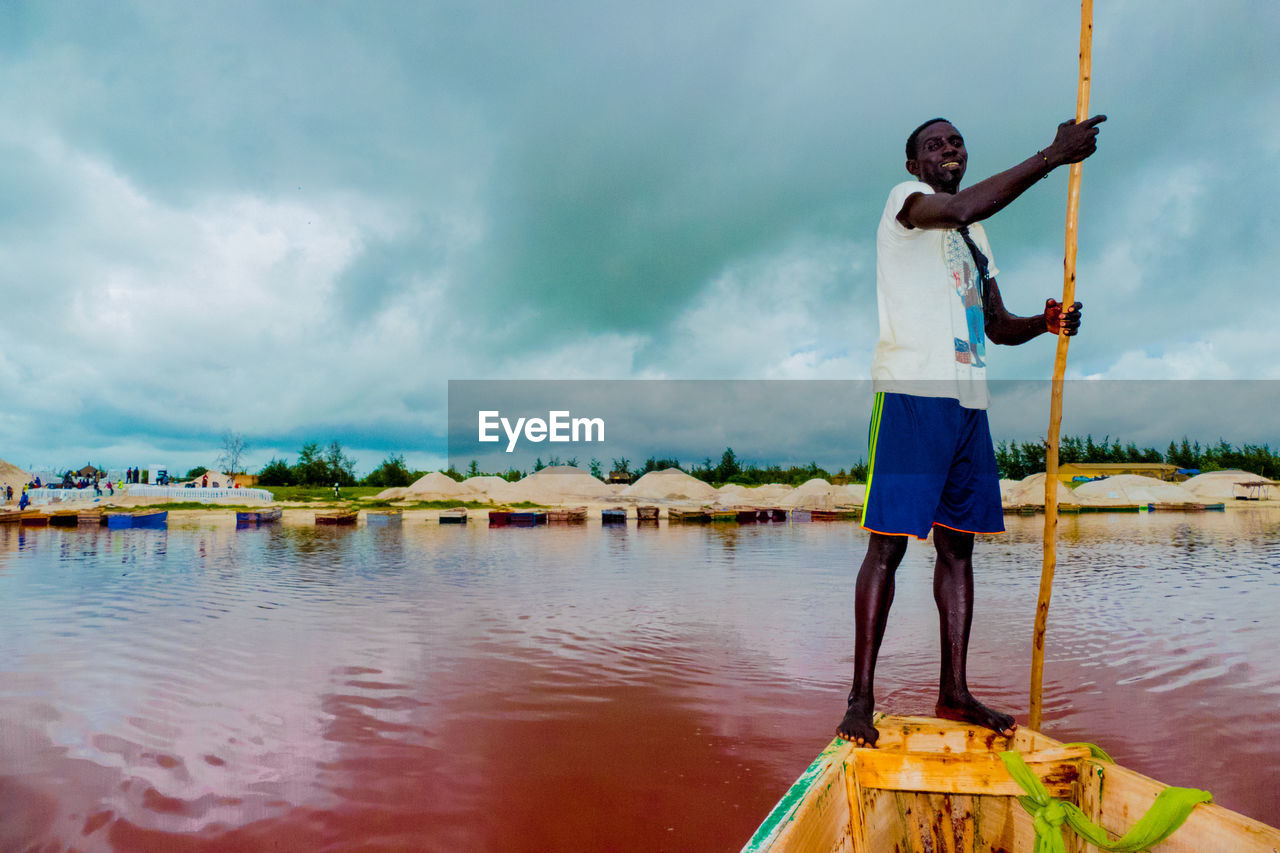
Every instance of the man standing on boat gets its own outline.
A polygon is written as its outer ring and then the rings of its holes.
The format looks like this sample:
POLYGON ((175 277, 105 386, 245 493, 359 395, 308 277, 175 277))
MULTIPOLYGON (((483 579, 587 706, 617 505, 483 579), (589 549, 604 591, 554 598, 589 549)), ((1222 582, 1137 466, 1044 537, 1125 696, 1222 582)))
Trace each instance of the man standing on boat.
POLYGON ((1015 720, 980 703, 968 692, 966 667, 973 601, 972 554, 975 534, 1004 532, 997 470, 986 413, 985 340, 1008 345, 1022 344, 1044 333, 1075 335, 1080 325, 1080 302, 1066 309, 1050 298, 1040 316, 1015 317, 1005 309, 995 280, 996 270, 981 221, 998 212, 1058 166, 1081 161, 1094 153, 1102 115, 1081 123, 1069 121, 1059 126, 1053 143, 1017 165, 960 191, 968 156, 962 136, 946 118, 931 119, 912 131, 906 143, 906 170, 915 178, 892 188, 877 232, 877 282, 880 334, 871 369, 875 398, 870 433, 870 465, 862 526, 872 532, 857 581, 855 671, 846 713, 836 735, 863 745, 874 745, 879 735, 872 724, 874 671, 894 592, 894 577, 912 535, 924 541, 932 530, 936 552, 934 593, 940 616, 942 663, 936 715, 1012 734, 1015 720))

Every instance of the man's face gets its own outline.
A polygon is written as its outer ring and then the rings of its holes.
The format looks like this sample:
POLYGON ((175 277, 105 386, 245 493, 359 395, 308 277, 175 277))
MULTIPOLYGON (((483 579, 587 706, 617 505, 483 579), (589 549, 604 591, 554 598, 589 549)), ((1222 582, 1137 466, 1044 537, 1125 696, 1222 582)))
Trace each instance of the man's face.
POLYGON ((962 136, 949 122, 937 122, 925 128, 918 137, 916 159, 907 161, 906 167, 909 172, 938 192, 956 193, 967 167, 967 154, 962 136))

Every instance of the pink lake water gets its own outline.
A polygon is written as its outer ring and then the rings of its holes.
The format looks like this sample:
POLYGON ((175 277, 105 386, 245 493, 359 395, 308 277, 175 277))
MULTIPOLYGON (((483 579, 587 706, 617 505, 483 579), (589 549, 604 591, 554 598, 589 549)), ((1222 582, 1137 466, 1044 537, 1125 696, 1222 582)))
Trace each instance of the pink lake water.
MULTIPOLYGON (((0 850, 161 851, 323 850, 534 851, 736 851, 834 732, 851 674, 853 580, 867 539, 849 523, 716 526, 486 528, 407 522, 402 529, 278 527, 244 530, 206 521, 164 531, 0 528, 0 850)), ((1274 825, 1280 819, 1280 512, 1237 509, 1226 513, 1065 516, 1048 641, 1045 730, 1056 738, 1099 742, 1123 763, 1166 782, 1209 789, 1219 803, 1274 825)), ((979 539, 970 682, 979 697, 1026 720, 1031 636, 1040 566, 1040 519, 1009 518, 1007 535, 979 539)), ((912 544, 902 567, 877 679, 879 707, 895 713, 931 713, 936 688, 938 647, 931 544, 912 544)))

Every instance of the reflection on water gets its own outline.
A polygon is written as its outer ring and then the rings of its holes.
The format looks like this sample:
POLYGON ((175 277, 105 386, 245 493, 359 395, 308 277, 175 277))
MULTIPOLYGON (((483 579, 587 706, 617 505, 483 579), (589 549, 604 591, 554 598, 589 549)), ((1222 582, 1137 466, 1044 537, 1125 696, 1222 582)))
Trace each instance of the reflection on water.
MULTIPOLYGON (((0 528, 0 849, 162 850, 335 849, 519 850, 736 849, 827 739, 842 711, 851 663, 852 579, 866 540, 852 524, 498 529, 406 523, 402 528, 231 527, 205 524, 165 531, 0 528)), ((1123 762, 1165 781, 1209 788, 1219 802, 1272 823, 1280 822, 1280 746, 1271 735, 1280 729, 1280 625, 1280 513, 1237 511, 1223 514, 1064 517, 1047 660, 1046 730, 1064 738, 1100 741, 1123 762)), ((1012 518, 1008 534, 979 541, 978 597, 969 677, 976 692, 1025 718, 1031 632, 1040 566, 1039 519, 1012 518)), ((878 678, 880 706, 899 713, 929 713, 937 681, 937 619, 931 592, 932 547, 913 543, 901 570, 878 678)))

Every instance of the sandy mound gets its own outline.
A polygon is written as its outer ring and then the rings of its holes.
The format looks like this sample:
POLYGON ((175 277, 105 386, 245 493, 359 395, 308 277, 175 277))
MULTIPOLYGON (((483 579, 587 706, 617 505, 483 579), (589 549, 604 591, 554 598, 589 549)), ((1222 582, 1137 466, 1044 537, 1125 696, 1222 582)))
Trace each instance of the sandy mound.
MULTIPOLYGON (((1028 505, 1044 507, 1045 503, 1045 473, 1041 472, 1029 476, 1020 481, 1004 481, 1011 483, 1006 487, 1002 481, 1001 495, 1003 506, 1019 506, 1028 505)), ((1059 504, 1075 504, 1092 505, 1097 503, 1086 494, 1081 494, 1079 489, 1073 491, 1059 481, 1057 496, 1059 504)))
POLYGON ((865 497, 865 487, 860 485, 834 486, 822 478, 814 478, 799 486, 781 500, 781 505, 785 507, 819 509, 831 509, 837 506, 858 505, 863 504, 865 497))
POLYGON ((427 500, 470 497, 474 492, 473 488, 464 482, 460 483, 440 472, 431 472, 420 478, 404 490, 405 497, 427 500))
MULTIPOLYGON (((1242 482, 1254 482, 1264 479, 1258 475, 1238 469, 1202 473, 1191 478, 1178 485, 1193 494, 1199 502, 1214 503, 1232 500, 1245 490, 1235 490, 1235 484, 1242 482)), ((1273 495, 1280 495, 1280 489, 1273 487, 1269 490, 1273 495)))
POLYGON ((231 488, 234 479, 233 476, 210 469, 206 473, 191 479, 180 481, 174 481, 170 485, 178 486, 182 486, 188 483, 193 483, 196 488, 204 488, 207 476, 207 488, 231 488))
POLYGON ((1076 494, 1088 498, 1091 503, 1098 505, 1113 505, 1163 503, 1180 504, 1201 502, 1195 494, 1177 484, 1137 475, 1119 475, 1082 484, 1074 490, 1076 494))
POLYGON ((844 495, 844 503, 860 505, 865 503, 866 486, 862 484, 849 484, 844 486, 836 487, 837 495, 844 495))
POLYGON ((408 487, 391 487, 380 492, 374 496, 373 500, 397 500, 405 498, 408 491, 408 487))
POLYGON ((727 484, 718 490, 718 503, 722 505, 736 505, 760 507, 776 506, 793 491, 792 487, 779 484, 772 484, 750 487, 743 486, 739 484, 727 484))
POLYGON ((1009 497, 1014 489, 1017 488, 1021 481, 1018 480, 1006 479, 1001 478, 999 482, 1002 503, 1006 505, 1012 505, 1013 503, 1009 497))
POLYGON ((650 472, 622 490, 619 496, 658 500, 674 501, 679 500, 713 503, 719 499, 719 494, 716 489, 678 469, 673 468, 650 472))
POLYGON ((29 473, 0 458, 0 490, 12 485, 15 502, 20 498, 22 487, 33 478, 29 473))
POLYGON ((507 490, 499 489, 505 500, 526 501, 547 505, 567 504, 577 501, 610 498, 613 493, 607 484, 587 472, 572 466, 551 466, 540 470, 524 478, 507 490))
POLYGON ((828 492, 833 488, 831 484, 823 478, 812 478, 801 485, 794 490, 794 494, 824 494, 828 492))
POLYGON ((489 475, 469 478, 462 483, 473 491, 468 499, 478 501, 490 501, 497 504, 517 502, 526 498, 516 496, 515 483, 509 482, 498 476, 489 475))

